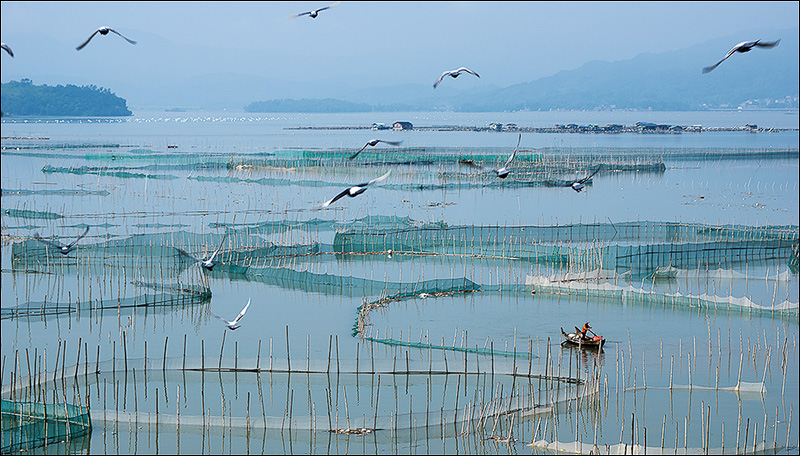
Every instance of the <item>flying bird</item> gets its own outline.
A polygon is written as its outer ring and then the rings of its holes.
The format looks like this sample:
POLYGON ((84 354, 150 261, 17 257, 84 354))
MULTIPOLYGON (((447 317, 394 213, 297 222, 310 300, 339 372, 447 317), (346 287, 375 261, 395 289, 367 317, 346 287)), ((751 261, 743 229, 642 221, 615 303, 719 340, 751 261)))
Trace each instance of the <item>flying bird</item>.
POLYGON ((327 207, 336 201, 345 196, 353 197, 357 196, 366 191, 368 186, 382 181, 386 179, 391 174, 391 170, 384 175, 364 183, 359 184, 351 187, 343 191, 331 199, 325 202, 322 207, 327 207))
POLYGON ((570 187, 577 192, 581 192, 584 188, 584 184, 589 180, 602 168, 602 163, 590 174, 588 176, 576 181, 569 183, 571 184, 564 185, 570 187))
POLYGON ((80 50, 88 44, 97 33, 99 33, 102 35, 106 35, 110 32, 117 34, 131 44, 137 44, 137 42, 129 39, 124 36, 115 30, 109 27, 104 26, 99 28, 83 43, 76 48, 76 50, 80 50))
POLYGON ((319 9, 307 12, 305 12, 298 14, 294 14, 287 16, 290 18, 294 18, 299 17, 304 15, 308 15, 312 18, 316 18, 320 12, 334 7, 340 5, 340 1, 330 5, 319 9))
POLYGON ((355 158, 368 146, 373 147, 377 145, 377 144, 381 142, 396 146, 402 144, 402 141, 396 141, 398 142, 391 141, 387 141, 379 139, 372 139, 366 143, 363 147, 354 154, 348 157, 351 160, 355 158))
POLYGON ((503 179, 507 177, 510 172, 509 167, 517 152, 521 139, 521 135, 520 133, 517 145, 511 155, 505 163, 501 168, 492 168, 484 167, 475 163, 474 161, 465 159, 458 161, 462 164, 467 165, 481 169, 487 172, 494 172, 499 178, 503 179))
POLYGON ((72 251, 77 243, 88 233, 89 227, 87 226, 84 232, 76 239, 72 243, 65 245, 61 245, 51 241, 41 238, 37 232, 34 236, 38 241, 55 248, 59 250, 63 255, 66 255, 72 251))
POLYGON ((0 43, 0 48, 1 48, 7 52, 11 57, 14 57, 14 55, 10 47, 5 43, 0 43))
POLYGON ((776 41, 770 42, 761 42, 761 40, 743 42, 736 45, 727 53, 725 57, 715 64, 711 66, 703 68, 702 72, 707 73, 713 70, 724 61, 737 52, 744 53, 748 52, 755 47, 773 48, 780 42, 780 38, 776 41))
POLYGON ((209 270, 212 270, 216 263, 212 262, 221 249, 227 237, 227 232, 226 234, 223 238, 219 246, 216 250, 208 259, 204 260, 201 261, 203 267, 209 270))
POLYGON ((212 313, 212 317, 213 316, 221 321, 226 324, 227 328, 233 331, 242 326, 237 323, 242 319, 243 315, 244 316, 250 305, 251 299, 248 299, 248 303, 246 305, 239 313, 234 319, 233 321, 228 321, 212 313))
POLYGON ((437 80, 433 85, 434 89, 440 84, 444 77, 449 76, 456 78, 463 72, 469 73, 479 78, 481 77, 475 72, 465 67, 461 67, 455 70, 445 71, 437 80))

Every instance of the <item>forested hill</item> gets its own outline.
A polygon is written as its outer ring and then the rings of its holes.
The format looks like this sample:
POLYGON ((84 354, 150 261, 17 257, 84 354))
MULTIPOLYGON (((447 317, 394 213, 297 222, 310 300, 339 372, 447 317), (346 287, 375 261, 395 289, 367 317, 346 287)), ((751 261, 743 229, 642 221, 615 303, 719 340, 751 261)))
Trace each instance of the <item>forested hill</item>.
POLYGON ((69 84, 65 86, 34 85, 30 79, 2 83, 0 107, 4 116, 10 115, 29 116, 129 116, 133 113, 128 109, 126 100, 117 96, 108 89, 91 86, 77 86, 69 84))

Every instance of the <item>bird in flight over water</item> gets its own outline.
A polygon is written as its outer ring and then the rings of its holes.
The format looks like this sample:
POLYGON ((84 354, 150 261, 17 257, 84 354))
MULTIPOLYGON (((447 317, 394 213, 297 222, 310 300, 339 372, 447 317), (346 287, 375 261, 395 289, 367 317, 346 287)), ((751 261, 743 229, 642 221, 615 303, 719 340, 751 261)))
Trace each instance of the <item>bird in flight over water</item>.
POLYGON ((703 68, 702 72, 707 73, 713 70, 724 61, 737 52, 744 53, 748 52, 755 47, 774 48, 780 41, 780 39, 772 42, 761 42, 761 40, 743 42, 736 45, 727 53, 725 57, 715 64, 711 66, 703 68))
POLYGON ((294 18, 299 17, 304 15, 308 15, 312 18, 316 18, 320 12, 337 6, 341 3, 339 1, 328 6, 319 9, 301 13, 297 14, 293 14, 288 16, 290 18, 294 18))
POLYGON ((581 192, 585 188, 584 184, 594 176, 602 168, 602 163, 589 175, 579 180, 573 182, 565 186, 570 187, 577 192, 581 192))
POLYGON ((110 27, 102 26, 95 31, 87 40, 76 48, 76 50, 80 50, 88 44, 97 33, 99 33, 102 35, 106 35, 110 32, 118 35, 124 39, 131 44, 137 44, 137 42, 129 39, 124 36, 120 33, 110 27))
POLYGON ((242 326, 237 323, 242 319, 243 315, 244 316, 250 305, 251 299, 248 299, 248 303, 245 306, 234 319, 233 321, 228 321, 212 313, 210 314, 221 321, 226 324, 227 328, 233 331, 242 326))
POLYGON ((207 259, 202 261, 202 266, 208 270, 212 270, 216 263, 212 262, 221 249, 227 237, 227 233, 226 233, 221 242, 219 246, 213 254, 207 259))
POLYGON ((461 73, 465 72, 473 75, 479 78, 481 77, 475 72, 465 67, 461 67, 455 70, 446 71, 440 75, 436 82, 433 84, 434 90, 446 76, 450 76, 453 78, 457 78, 461 73))
POLYGON ((10 47, 5 43, 0 43, 0 48, 1 48, 7 52, 11 57, 14 57, 14 55, 10 47))
POLYGON ((348 157, 351 160, 355 158, 368 146, 373 147, 377 145, 377 144, 381 142, 396 146, 402 145, 402 141, 387 141, 379 139, 372 139, 366 143, 363 147, 354 154, 348 157))
POLYGON ((497 169, 493 168, 484 167, 475 163, 474 161, 465 159, 458 161, 462 164, 467 165, 481 169, 487 172, 494 172, 499 178, 503 179, 507 177, 510 172, 509 167, 517 152, 521 139, 521 134, 519 134, 518 143, 511 155, 502 167, 497 169))
POLYGON ((65 245, 61 245, 51 241, 47 240, 41 238, 37 232, 34 236, 38 241, 55 248, 59 250, 63 255, 66 255, 72 251, 77 243, 88 233, 89 227, 87 226, 84 232, 76 239, 72 243, 65 245))
POLYGON ((368 186, 382 181, 386 179, 391 174, 391 170, 384 175, 369 181, 365 183, 363 183, 350 187, 324 203, 322 207, 327 207, 336 201, 345 196, 353 197, 357 196, 366 191, 368 186))

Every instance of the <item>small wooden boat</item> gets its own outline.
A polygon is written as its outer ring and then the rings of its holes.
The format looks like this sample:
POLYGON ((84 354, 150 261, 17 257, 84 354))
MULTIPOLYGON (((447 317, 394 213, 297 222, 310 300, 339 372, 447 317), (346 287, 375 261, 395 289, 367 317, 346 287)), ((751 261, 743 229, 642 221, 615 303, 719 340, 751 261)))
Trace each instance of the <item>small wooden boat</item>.
POLYGON ((583 348, 590 349, 601 349, 605 343, 605 339, 601 336, 594 335, 593 337, 583 336, 580 330, 575 326, 575 333, 567 333, 561 328, 562 335, 565 339, 564 344, 578 345, 583 348))

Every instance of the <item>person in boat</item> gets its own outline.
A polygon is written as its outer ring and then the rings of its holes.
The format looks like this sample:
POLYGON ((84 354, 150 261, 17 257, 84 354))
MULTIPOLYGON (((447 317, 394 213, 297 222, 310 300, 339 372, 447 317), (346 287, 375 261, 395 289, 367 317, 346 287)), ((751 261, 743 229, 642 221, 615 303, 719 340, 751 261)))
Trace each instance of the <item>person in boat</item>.
POLYGON ((586 334, 588 330, 589 330, 593 327, 590 326, 588 320, 583 326, 581 329, 581 334, 582 338, 586 339, 590 339, 590 337, 586 334))

